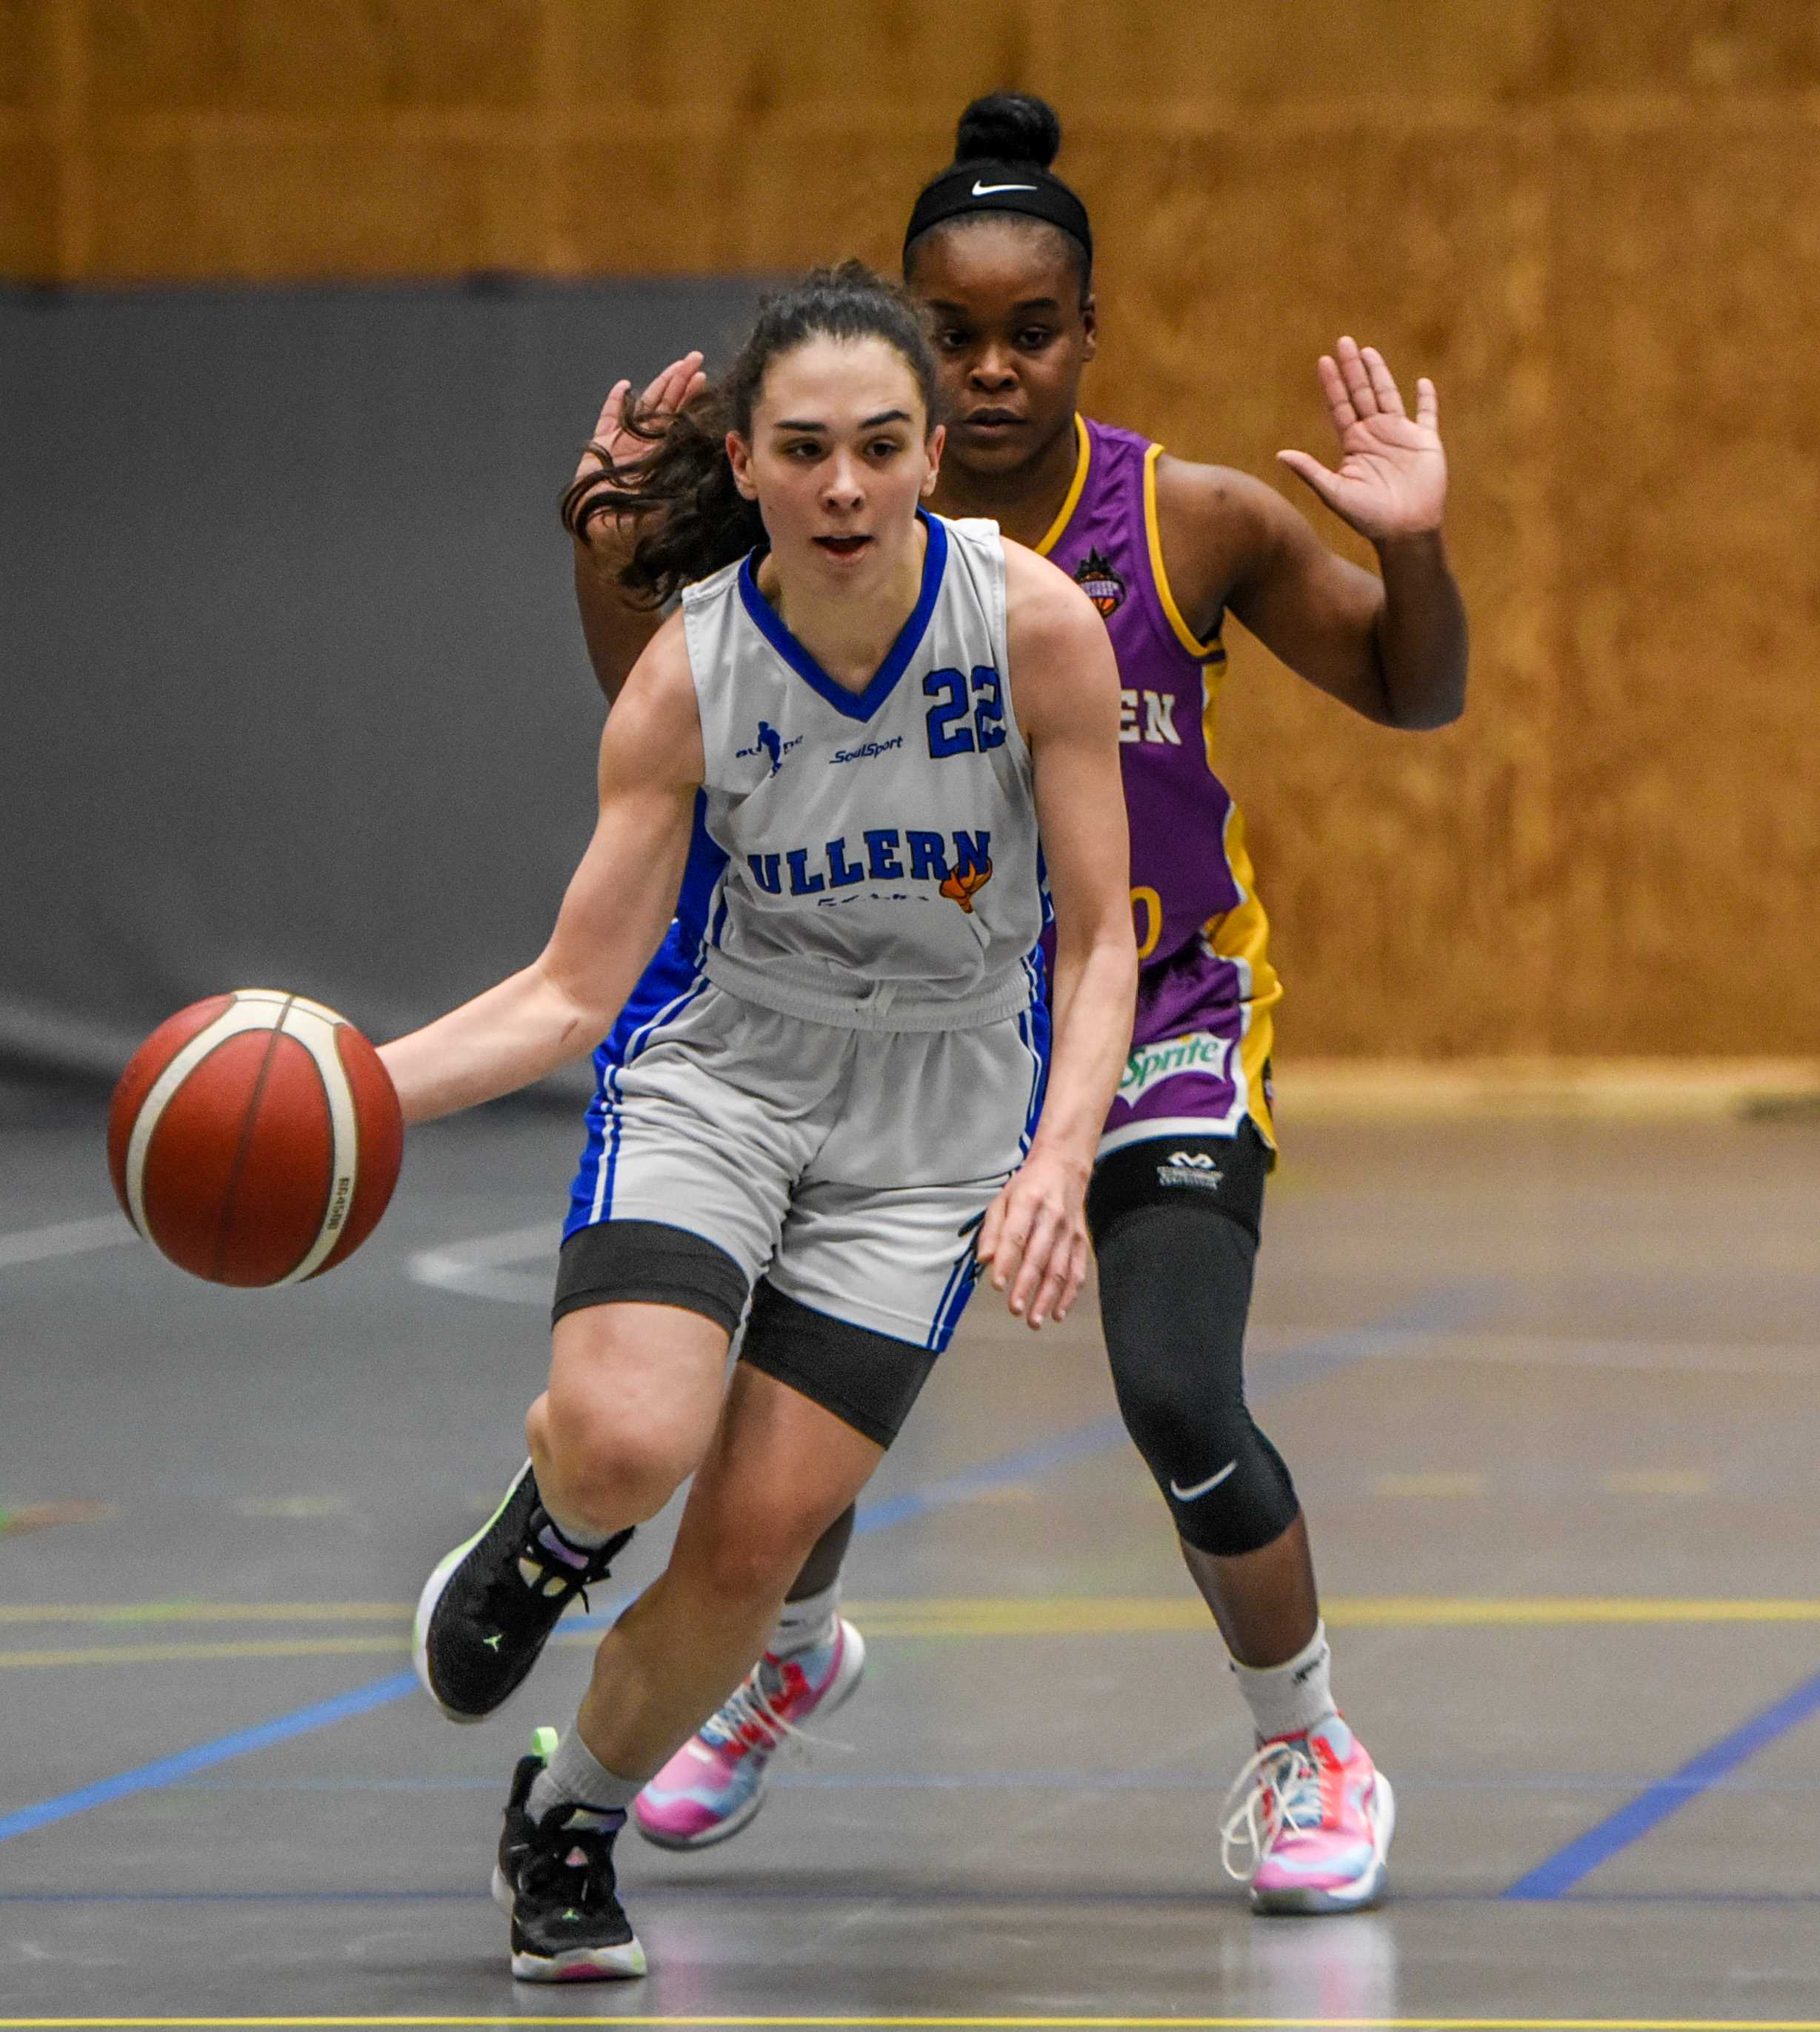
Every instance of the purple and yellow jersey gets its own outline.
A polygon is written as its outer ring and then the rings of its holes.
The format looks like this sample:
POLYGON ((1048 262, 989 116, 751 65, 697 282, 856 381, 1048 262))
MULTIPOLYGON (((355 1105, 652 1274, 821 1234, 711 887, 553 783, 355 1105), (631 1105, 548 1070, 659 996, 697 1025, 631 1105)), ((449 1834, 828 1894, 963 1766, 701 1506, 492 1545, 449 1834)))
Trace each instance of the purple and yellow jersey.
POLYGON ((1132 898, 1141 967, 1133 1050, 1100 1146, 1101 1154, 1152 1137, 1235 1134, 1248 1117, 1274 1148, 1267 1069, 1279 982, 1267 955, 1268 923, 1255 893, 1239 811, 1215 771, 1215 708, 1227 661, 1217 623, 1208 639, 1197 638, 1175 604, 1164 567, 1156 508, 1156 466, 1161 447, 1130 431, 1077 416, 1078 459, 1074 478, 1056 521, 1037 548, 1082 586, 1104 618, 1122 678, 1121 759, 1130 831, 1132 898))

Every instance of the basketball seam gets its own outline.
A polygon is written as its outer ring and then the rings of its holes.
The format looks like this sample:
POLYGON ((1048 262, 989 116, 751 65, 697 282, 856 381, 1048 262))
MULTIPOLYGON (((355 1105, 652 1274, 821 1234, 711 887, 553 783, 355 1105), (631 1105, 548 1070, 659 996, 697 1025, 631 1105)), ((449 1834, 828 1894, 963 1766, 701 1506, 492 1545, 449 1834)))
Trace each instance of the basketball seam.
POLYGON ((159 1074, 140 1104, 129 1139, 125 1161, 129 1194, 128 1217, 140 1232, 158 1245, 149 1208, 144 1205, 145 1175, 159 1128, 165 1112, 189 1079, 237 1036, 249 1033, 257 1025, 234 1025, 234 1018, 241 996, 237 992, 228 996, 228 1004, 214 1020, 181 1047, 159 1074), (189 1060, 180 1077, 172 1079, 174 1068, 189 1060))
POLYGON ((224 1190, 211 1271, 212 1280, 219 1282, 227 1254, 228 1238, 233 1223, 238 1187, 249 1152, 258 1111, 274 1057, 282 1035, 285 1018, 297 997, 287 997, 277 1022, 267 1033, 267 1043, 245 1115, 240 1141, 224 1190))
MULTIPOLYGON (((330 1131, 330 1170, 322 1216, 309 1246, 278 1284, 288 1285, 318 1275, 333 1254, 351 1214, 358 1186, 360 1149, 359 1111, 340 1048, 340 1033, 348 1027, 344 1018, 323 1006, 297 996, 295 1005, 307 1016, 327 1025, 328 1037, 312 1040, 303 1027, 286 1033, 308 1053, 322 1092, 330 1131), (348 1158, 346 1176, 349 1189, 340 1229, 332 1227, 342 1155, 348 1158), (346 1138, 344 1152, 341 1106, 338 1104, 337 1084, 345 1104, 346 1138)), ((291 1012, 288 1007, 282 1022, 289 1022, 291 1012)))

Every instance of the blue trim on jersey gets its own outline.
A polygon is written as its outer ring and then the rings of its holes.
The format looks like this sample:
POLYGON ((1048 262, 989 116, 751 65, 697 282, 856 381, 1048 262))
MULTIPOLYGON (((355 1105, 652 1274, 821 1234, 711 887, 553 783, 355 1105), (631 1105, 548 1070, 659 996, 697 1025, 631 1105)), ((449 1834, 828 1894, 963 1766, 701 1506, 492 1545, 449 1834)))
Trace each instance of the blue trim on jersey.
POLYGON ((706 830, 706 795, 697 793, 690 845, 674 919, 666 939, 633 989, 611 1033, 594 1054, 598 1085, 586 1112, 585 1146, 571 1193, 562 1238, 607 1216, 611 1206, 619 1141, 619 1074, 648 1044, 655 1031, 676 1014, 707 984, 698 961, 709 913, 727 857, 706 830))
POLYGON ((939 1354, 944 1351, 972 1294, 981 1269, 975 1249, 977 1223, 969 1229, 965 1248, 952 1264, 925 1345, 939 1354))
MULTIPOLYGON (((1052 1027, 1041 947, 1033 949, 1022 963, 1032 992, 1031 1007, 1017 1018, 1018 1034, 1032 1059, 1031 1089, 1019 1145, 1020 1159, 1028 1153, 1040 1117, 1046 1090, 1049 1066, 1052 1027)), ((970 1300, 981 1270, 976 1253, 977 1223, 968 1231, 967 1245, 951 1269, 925 1344, 939 1353, 944 1350, 970 1300)))
POLYGON ((1030 1052, 1033 1060, 1031 1087, 1020 1144, 1020 1155, 1027 1155, 1037 1127, 1046 1093, 1050 1060, 1052 1019, 1047 1001, 1038 996, 1029 1010, 1018 1018, 1019 1037, 1030 1052))
POLYGON ((749 554, 741 568, 738 582, 747 614, 783 659, 813 689, 844 716, 859 722, 870 719, 891 696, 927 632, 941 585, 949 544, 944 524, 919 508, 917 513, 928 531, 921 584, 918 600, 870 682, 857 695, 837 683, 788 629, 757 585, 755 567, 757 551, 749 554))
POLYGON ((647 1048, 658 1032, 709 985, 698 962, 701 940, 678 917, 633 992, 613 1031, 593 1055, 599 1081, 585 1116, 585 1141, 562 1231, 563 1241, 578 1229, 610 1217, 620 1137, 620 1074, 647 1048))
MULTIPOLYGON (((728 856, 708 833, 706 823, 707 797, 704 790, 696 794, 691 839, 675 915, 676 921, 692 945, 699 943, 704 934, 714 891, 727 865, 728 856)), ((634 999, 641 989, 634 988, 634 999)))

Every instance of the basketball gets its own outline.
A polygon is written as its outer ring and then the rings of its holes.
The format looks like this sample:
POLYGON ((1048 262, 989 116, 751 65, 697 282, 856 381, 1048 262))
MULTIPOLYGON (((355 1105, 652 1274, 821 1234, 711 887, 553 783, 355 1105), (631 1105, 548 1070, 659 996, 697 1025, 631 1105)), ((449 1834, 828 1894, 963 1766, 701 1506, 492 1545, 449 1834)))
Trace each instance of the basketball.
POLYGON ((402 1152, 402 1116, 391 1079, 369 1040, 332 1009, 275 990, 247 989, 207 998, 178 1011, 154 1031, 127 1065, 114 1092, 109 1123, 109 1160, 116 1197, 135 1228, 178 1266, 207 1281, 245 1288, 299 1283, 342 1263, 374 1229, 395 1186, 402 1152))

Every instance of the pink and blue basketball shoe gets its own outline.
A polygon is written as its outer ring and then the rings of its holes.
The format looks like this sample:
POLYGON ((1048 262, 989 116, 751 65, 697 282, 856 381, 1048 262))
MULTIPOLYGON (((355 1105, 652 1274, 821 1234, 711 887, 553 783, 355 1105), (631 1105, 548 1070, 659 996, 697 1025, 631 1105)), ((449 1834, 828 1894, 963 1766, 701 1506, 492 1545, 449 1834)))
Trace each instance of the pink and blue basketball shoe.
POLYGON ((1229 1874, 1250 1887, 1252 1908, 1259 1913, 1314 1914, 1360 1911, 1381 1902, 1386 1886, 1388 1851, 1396 1822, 1392 1788, 1343 1719, 1334 1714, 1304 1735, 1269 1741, 1247 1761, 1230 1791, 1221 1817, 1222 1861, 1229 1874))
POLYGON ((755 1816, 764 1800, 768 1765, 778 1750, 814 1713, 832 1713, 852 1694, 863 1672, 865 1646, 854 1626, 838 1619, 833 1635, 824 1644, 778 1660, 768 1653, 719 1709, 645 1786, 633 1804, 633 1818, 643 1836, 662 1847, 679 1850, 698 1849, 734 1835, 755 1816))

